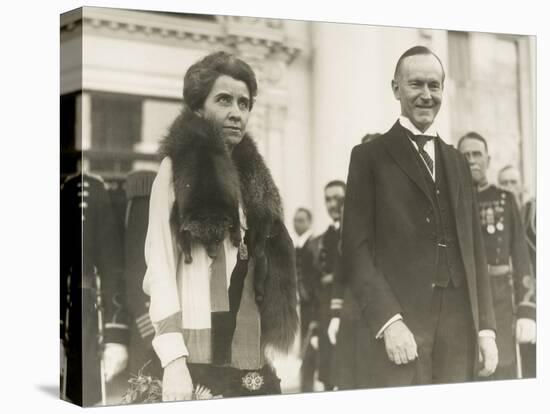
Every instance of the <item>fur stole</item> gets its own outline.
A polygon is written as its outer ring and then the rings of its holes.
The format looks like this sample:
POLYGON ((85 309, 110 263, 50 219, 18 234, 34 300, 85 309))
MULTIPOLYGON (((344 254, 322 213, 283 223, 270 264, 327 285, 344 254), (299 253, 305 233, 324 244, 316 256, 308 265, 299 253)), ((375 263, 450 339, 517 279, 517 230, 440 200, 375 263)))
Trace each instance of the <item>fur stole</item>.
POLYGON ((160 153, 162 157, 168 156, 172 159, 174 187, 176 200, 172 214, 172 224, 186 261, 192 260, 190 244, 192 240, 200 242, 211 257, 215 256, 222 242, 228 234, 235 246, 241 245, 238 207, 240 201, 247 220, 247 245, 249 253, 255 262, 254 284, 256 300, 260 310, 262 323, 262 343, 286 352, 293 343, 298 324, 296 309, 296 284, 294 250, 292 242, 284 224, 281 200, 278 190, 264 161, 251 137, 247 133, 230 154, 223 142, 220 132, 209 122, 189 111, 184 110, 173 123, 168 134, 161 144, 160 153))

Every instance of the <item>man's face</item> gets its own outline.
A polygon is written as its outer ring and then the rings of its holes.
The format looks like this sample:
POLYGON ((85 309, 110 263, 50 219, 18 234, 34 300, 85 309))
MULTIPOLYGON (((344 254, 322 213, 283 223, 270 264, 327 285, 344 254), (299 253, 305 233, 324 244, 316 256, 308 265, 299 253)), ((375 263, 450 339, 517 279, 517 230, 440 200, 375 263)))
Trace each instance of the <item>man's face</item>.
POLYGON ((221 130, 224 141, 229 148, 231 148, 239 143, 243 138, 250 113, 250 97, 248 89, 244 82, 225 75, 220 75, 216 80, 204 103, 203 107, 197 111, 198 114, 211 121, 221 130))
POLYGON ((294 227, 296 234, 301 235, 308 231, 311 226, 311 222, 308 215, 305 211, 301 210, 297 211, 294 217, 294 227))
POLYGON ((500 186, 505 189, 511 192, 519 199, 522 191, 520 175, 519 171, 515 168, 506 168, 499 173, 498 180, 500 186))
POLYGON ((344 188, 340 186, 329 186, 325 191, 325 204, 329 215, 333 221, 339 221, 341 218, 343 203, 344 203, 345 193, 344 188))
POLYGON ((460 143, 459 151, 464 154, 469 164, 472 175, 472 178, 475 184, 482 184, 486 182, 486 178, 487 170, 489 166, 490 158, 485 148, 484 143, 477 139, 471 138, 466 138, 460 143))
POLYGON ((396 99, 400 101, 401 109, 401 114, 409 119, 421 132, 425 132, 433 123, 439 111, 441 105, 443 88, 443 70, 439 62, 436 57, 430 54, 424 55, 415 55, 407 57, 402 61, 396 78, 392 82, 392 88, 396 99))

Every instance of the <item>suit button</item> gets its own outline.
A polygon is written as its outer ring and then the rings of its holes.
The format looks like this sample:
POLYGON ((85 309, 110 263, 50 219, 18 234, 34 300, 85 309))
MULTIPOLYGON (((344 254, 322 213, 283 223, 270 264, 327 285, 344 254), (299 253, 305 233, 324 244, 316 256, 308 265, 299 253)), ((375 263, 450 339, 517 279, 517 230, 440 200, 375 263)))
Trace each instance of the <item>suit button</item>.
POLYGON ((431 221, 429 217, 426 217, 426 222, 428 223, 432 222, 431 221))
POLYGON ((436 284, 434 283, 433 284, 432 282, 431 287, 433 290, 436 286, 436 284))
POLYGON ((440 194, 440 190, 438 188, 436 191, 437 196, 438 195, 440 194))

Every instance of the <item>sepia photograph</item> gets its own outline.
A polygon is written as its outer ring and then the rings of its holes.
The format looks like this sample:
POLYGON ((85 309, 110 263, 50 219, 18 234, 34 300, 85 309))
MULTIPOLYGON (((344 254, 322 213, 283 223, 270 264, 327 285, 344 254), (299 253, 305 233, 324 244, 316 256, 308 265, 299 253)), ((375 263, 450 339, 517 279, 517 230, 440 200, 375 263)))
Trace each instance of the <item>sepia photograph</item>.
POLYGON ((90 406, 533 378, 536 374, 536 318, 535 281, 536 230, 535 37, 522 35, 92 7, 81 7, 60 15, 61 115, 61 397, 78 405, 90 406))
POLYGON ((539 11, 530 1, 496 7, 471 1, 445 5, 429 0, 380 4, 326 4, 190 2, 127 0, 79 2, 64 1, 32 10, 28 3, 6 20, 5 98, 1 100, 6 116, 6 224, 9 231, 5 272, 9 285, 4 299, 6 372, 0 377, 9 395, 8 412, 25 406, 32 411, 74 412, 82 407, 124 411, 178 410, 281 412, 473 412, 496 411, 530 414, 541 411, 548 368, 544 353, 547 309, 544 259, 545 210, 544 24, 539 11), (23 144, 28 161, 14 148, 23 144), (537 256, 537 232, 543 252, 537 256))

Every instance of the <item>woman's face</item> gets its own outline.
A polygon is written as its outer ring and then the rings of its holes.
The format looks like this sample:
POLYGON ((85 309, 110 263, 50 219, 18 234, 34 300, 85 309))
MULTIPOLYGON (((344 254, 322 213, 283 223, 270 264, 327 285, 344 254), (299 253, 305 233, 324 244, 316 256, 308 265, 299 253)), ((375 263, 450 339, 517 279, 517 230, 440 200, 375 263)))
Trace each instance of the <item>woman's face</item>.
POLYGON ((199 115, 212 122, 221 130, 224 141, 229 148, 233 147, 241 141, 245 133, 246 127, 250 114, 250 97, 248 89, 244 82, 225 75, 221 75, 216 80, 204 103, 203 107, 197 111, 199 115))

